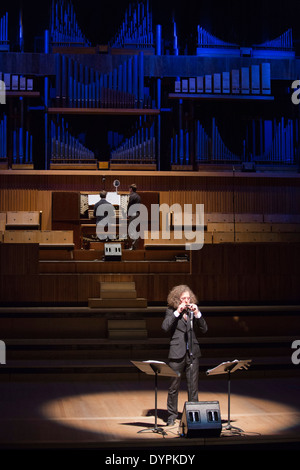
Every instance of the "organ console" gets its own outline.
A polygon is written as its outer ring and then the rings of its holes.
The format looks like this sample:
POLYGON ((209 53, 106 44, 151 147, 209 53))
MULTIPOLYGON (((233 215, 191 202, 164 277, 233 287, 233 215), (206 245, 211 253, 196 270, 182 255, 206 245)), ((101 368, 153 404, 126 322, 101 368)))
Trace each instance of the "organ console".
MULTIPOLYGON (((100 242, 96 232, 96 220, 93 213, 94 205, 98 202, 100 198, 99 194, 80 194, 80 205, 81 227, 80 233, 81 243, 81 248, 88 248, 91 242, 97 243, 100 242)), ((116 235, 117 240, 125 242, 126 238, 123 233, 120 233, 120 219, 126 217, 129 195, 125 194, 119 194, 116 192, 107 192, 106 200, 114 206, 115 210, 115 226, 112 224, 113 233, 106 232, 109 235, 116 235)))
MULTIPOLYGON (((99 199, 99 192, 66 192, 54 191, 52 194, 52 230, 73 230, 75 248, 89 248, 91 243, 102 243, 97 239, 96 228, 96 220, 93 214, 94 205, 99 199)), ((107 193, 107 200, 114 205, 116 212, 116 231, 119 241, 119 226, 120 218, 126 216, 129 196, 127 192, 117 191, 107 193)), ((149 219, 151 215, 151 204, 159 204, 159 192, 145 192, 139 191, 143 205, 147 208, 149 219)), ((127 238, 121 237, 124 243, 127 238)), ((149 224, 152 221, 148 220, 149 224)))

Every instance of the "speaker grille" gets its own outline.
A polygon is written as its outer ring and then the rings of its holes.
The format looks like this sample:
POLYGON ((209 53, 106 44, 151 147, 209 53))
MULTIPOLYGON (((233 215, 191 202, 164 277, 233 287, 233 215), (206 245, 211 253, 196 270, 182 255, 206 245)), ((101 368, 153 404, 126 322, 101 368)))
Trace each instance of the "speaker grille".
POLYGON ((184 406, 180 427, 182 436, 191 437, 219 436, 221 432, 222 428, 220 409, 218 400, 211 402, 186 402, 184 406))

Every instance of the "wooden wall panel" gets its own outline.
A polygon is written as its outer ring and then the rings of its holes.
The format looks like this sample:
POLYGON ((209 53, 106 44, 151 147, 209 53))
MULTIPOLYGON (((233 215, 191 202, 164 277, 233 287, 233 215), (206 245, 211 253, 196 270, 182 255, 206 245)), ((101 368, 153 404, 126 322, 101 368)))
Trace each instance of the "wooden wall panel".
POLYGON ((214 212, 223 213, 229 213, 270 214, 274 213, 283 214, 300 214, 300 192, 299 188, 287 187, 289 188, 271 184, 266 186, 256 185, 247 186, 241 185, 236 187, 234 195, 230 189, 219 186, 214 188, 210 186, 203 190, 191 190, 165 191, 160 193, 160 201, 170 205, 178 203, 182 205, 187 204, 192 204, 194 211, 196 208, 196 204, 204 204, 204 209, 205 213, 210 213, 214 212))
POLYGON ((21 244, 0 244, 0 275, 33 275, 38 274, 38 269, 39 251, 38 244, 21 244))
MULTIPOLYGON (((268 188, 240 188, 235 195, 235 213, 264 214, 300 214, 300 194, 297 189, 287 188, 279 188, 275 186, 268 188)), ((15 211, 42 211, 42 230, 51 230, 52 226, 52 191, 25 190, 21 189, 11 190, 5 189, 0 191, 0 212, 15 211)), ((205 213, 217 212, 220 213, 233 213, 233 207, 232 194, 221 190, 214 190, 210 188, 206 190, 192 191, 177 190, 173 191, 159 191, 160 204, 167 203, 170 207, 173 204, 192 204, 194 210, 196 210, 196 204, 204 204, 204 209, 205 213)))
POLYGON ((202 203, 206 212, 237 213, 245 213, 266 214, 270 213, 300 214, 300 175, 285 176, 273 174, 256 174, 248 175, 238 172, 234 176, 227 172, 217 173, 145 172, 141 173, 123 172, 117 173, 109 171, 102 175, 97 172, 54 172, 30 172, 26 175, 22 174, 2 171, 0 175, 0 211, 17 210, 43 210, 42 226, 43 230, 51 229, 51 202, 52 192, 63 191, 78 191, 97 192, 103 187, 107 190, 114 190, 113 182, 116 177, 121 181, 119 192, 127 192, 130 184, 136 182, 139 192, 160 192, 160 202, 170 204, 177 203, 194 205, 202 203), (101 176, 105 176, 105 180, 102 184, 101 176))
POLYGON ((37 275, 21 275, 17 274, 9 275, 11 274, 5 275, 0 274, 0 293, 1 305, 12 304, 16 304, 22 306, 28 304, 35 304, 39 305, 42 300, 40 294, 39 283, 40 277, 37 275))
MULTIPOLYGON (((247 244, 239 245, 207 245, 198 252, 192 252, 192 274, 137 273, 131 274, 131 280, 135 280, 139 296, 147 298, 150 303, 165 303, 168 292, 177 283, 187 283, 198 293, 200 301, 208 303, 223 302, 299 302, 299 266, 300 250, 299 243, 281 243, 247 244)), ((123 174, 106 172, 105 189, 113 188, 112 183, 117 176, 121 183, 120 191, 126 191, 130 183, 136 183, 140 191, 159 192, 160 202, 171 205, 175 203, 196 205, 203 202, 206 212, 231 213, 235 208, 235 213, 262 214, 300 214, 300 176, 241 175, 232 176, 197 174, 158 174, 154 172, 123 174)), ((85 303, 99 291, 99 280, 108 277, 99 273, 89 274, 37 274, 31 260, 26 269, 15 252, 9 260, 2 255, 0 287, 1 301, 40 302, 76 304, 85 303)), ((52 191, 100 191, 101 172, 88 173, 37 173, 22 175, 1 172, 0 177, 0 211, 19 210, 42 210, 42 230, 51 230, 52 191)), ((129 274, 124 270, 111 274, 112 278, 128 280, 129 274)))
POLYGON ((51 230, 51 205, 52 191, 42 191, 34 189, 1 189, 0 194, 0 211, 6 212, 9 211, 42 211, 42 223, 41 230, 51 230))
MULTIPOLYGON (((200 305, 230 304, 285 303, 289 304, 299 302, 299 274, 293 274, 271 273, 263 274, 259 272, 253 275, 247 273, 247 265, 244 274, 221 274, 217 272, 212 274, 168 274, 133 275, 136 281, 138 296, 147 299, 149 305, 166 305, 167 294, 176 284, 188 284, 198 296, 200 305)), ((100 298, 98 275, 87 275, 65 274, 24 275, 12 275, 0 276, 0 289, 1 305, 12 304, 25 305, 62 305, 73 306, 87 305, 89 298, 100 298)))

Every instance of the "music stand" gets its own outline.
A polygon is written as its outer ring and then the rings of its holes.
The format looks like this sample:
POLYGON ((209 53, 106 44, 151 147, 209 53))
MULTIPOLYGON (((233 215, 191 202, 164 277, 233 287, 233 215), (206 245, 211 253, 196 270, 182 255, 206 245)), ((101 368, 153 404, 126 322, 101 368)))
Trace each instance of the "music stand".
POLYGON ((230 382, 231 374, 237 370, 242 368, 247 370, 253 360, 236 360, 224 362, 220 364, 213 369, 207 370, 206 374, 208 375, 227 374, 228 382, 228 422, 225 428, 226 430, 230 430, 234 429, 239 432, 243 432, 243 430, 239 428, 235 427, 230 424, 230 382))
MULTIPOLYGON (((166 363, 158 361, 148 361, 131 361, 137 368, 144 372, 148 375, 155 375, 155 425, 153 429, 149 429, 156 433, 166 434, 162 428, 157 428, 157 403, 158 375, 162 376, 171 377, 175 377, 181 375, 171 369, 166 363)), ((146 430, 138 431, 141 432, 148 431, 148 429, 146 430)))

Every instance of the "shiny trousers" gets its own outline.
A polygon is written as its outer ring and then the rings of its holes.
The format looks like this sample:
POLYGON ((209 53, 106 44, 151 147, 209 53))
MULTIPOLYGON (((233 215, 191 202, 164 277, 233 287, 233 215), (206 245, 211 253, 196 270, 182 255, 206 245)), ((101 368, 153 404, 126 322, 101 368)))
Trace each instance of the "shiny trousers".
POLYGON ((183 372, 185 371, 186 375, 187 384, 188 392, 188 401, 193 402, 198 400, 198 391, 199 369, 199 357, 193 357, 192 361, 188 351, 185 356, 181 359, 169 359, 169 365, 175 372, 180 373, 180 376, 172 378, 169 386, 168 393, 167 404, 168 416, 168 420, 175 420, 178 416, 178 397, 179 389, 183 372))

